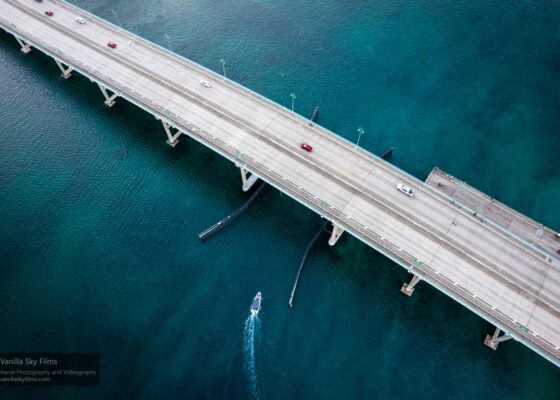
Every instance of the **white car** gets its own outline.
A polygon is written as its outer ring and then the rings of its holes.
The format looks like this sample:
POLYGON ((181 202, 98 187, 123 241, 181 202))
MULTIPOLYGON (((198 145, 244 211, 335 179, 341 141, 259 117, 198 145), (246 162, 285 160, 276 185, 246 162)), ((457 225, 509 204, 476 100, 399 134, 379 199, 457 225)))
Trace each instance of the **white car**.
POLYGON ((408 186, 401 183, 400 183, 396 185, 397 190, 409 196, 410 197, 414 197, 414 194, 411 188, 408 186))
POLYGON ((205 87, 210 88, 212 85, 212 83, 204 79, 203 78, 200 82, 201 85, 205 87))
POLYGON ((75 20, 77 23, 84 24, 86 23, 86 20, 84 18, 80 17, 76 17, 75 20))

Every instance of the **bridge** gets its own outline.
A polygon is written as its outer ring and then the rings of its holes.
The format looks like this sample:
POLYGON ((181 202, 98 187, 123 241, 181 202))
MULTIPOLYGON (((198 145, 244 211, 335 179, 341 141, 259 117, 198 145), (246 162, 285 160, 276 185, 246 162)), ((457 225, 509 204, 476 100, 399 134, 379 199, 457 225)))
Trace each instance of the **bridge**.
POLYGON ((518 341, 560 367, 560 261, 557 252, 560 247, 560 235, 527 218, 437 169, 423 182, 324 128, 259 95, 184 58, 63 1, 0 0, 0 27, 15 36, 24 54, 36 49, 53 58, 67 79, 76 71, 98 85, 108 107, 119 99, 125 99, 161 120, 169 144, 174 146, 184 135, 194 139, 231 161, 240 169, 245 191, 257 180, 261 179, 333 223, 333 232, 329 242, 333 246, 344 231, 369 245, 409 271, 413 278, 400 289, 406 295, 411 295, 419 281, 427 282, 495 326, 493 334, 486 337, 485 343, 494 350, 500 342, 510 339, 518 341), (395 189, 398 182, 410 186, 415 197, 409 197, 395 189), (302 142, 311 144, 315 149, 308 154, 299 147, 302 142), (201 85, 202 78, 212 83, 211 88, 201 85), (87 22, 82 24, 74 20, 79 15, 87 22), (108 47, 108 42, 116 42, 117 48, 108 47), (46 16, 48 9, 54 12, 53 16, 46 16))

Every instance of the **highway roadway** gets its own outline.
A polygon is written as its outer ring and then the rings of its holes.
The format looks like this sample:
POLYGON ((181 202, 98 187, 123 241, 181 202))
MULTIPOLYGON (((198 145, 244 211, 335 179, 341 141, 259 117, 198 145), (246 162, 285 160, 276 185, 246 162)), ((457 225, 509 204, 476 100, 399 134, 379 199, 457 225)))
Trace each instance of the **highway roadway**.
POLYGON ((261 96, 194 63, 62 1, 0 0, 0 26, 42 52, 54 57, 188 135, 269 183, 390 258, 560 367, 560 262, 555 256, 533 246, 505 230, 497 229, 475 215, 468 207, 320 126, 261 96), (397 183, 409 185, 416 195, 411 198, 396 190, 397 183), (299 147, 304 142, 314 146, 310 154, 299 147), (213 82, 210 88, 200 85, 201 78, 213 82), (80 15, 88 21, 81 25, 74 20, 80 15), (107 42, 117 43, 117 49, 108 48, 107 42), (52 17, 44 15, 47 9, 55 12, 52 17))

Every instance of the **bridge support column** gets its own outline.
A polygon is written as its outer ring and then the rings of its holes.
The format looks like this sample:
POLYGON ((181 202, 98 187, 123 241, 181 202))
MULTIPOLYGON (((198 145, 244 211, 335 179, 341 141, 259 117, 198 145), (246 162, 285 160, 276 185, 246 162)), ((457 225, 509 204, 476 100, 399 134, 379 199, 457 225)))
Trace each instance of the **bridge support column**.
POLYGON ((501 332, 500 328, 497 328, 492 336, 488 335, 486 337, 484 341, 484 344, 490 348, 494 350, 496 350, 499 344, 500 343, 507 340, 511 339, 513 338, 509 334, 504 332, 503 336, 499 336, 500 332, 501 332))
POLYGON ((251 174, 248 178, 247 175, 248 171, 242 166, 240 168, 243 186, 242 184, 242 190, 245 192, 249 191, 253 185, 257 182, 258 178, 255 174, 251 174))
POLYGON ((172 133, 171 130, 172 127, 167 123, 163 121, 162 122, 165 131, 168 138, 167 142, 170 146, 175 147, 178 142, 178 138, 183 132, 179 130, 176 131, 176 133, 172 133))
POLYGON ((112 107, 115 103, 115 101, 114 101, 118 96, 118 94, 116 93, 111 94, 113 95, 109 95, 108 92, 107 88, 98 83, 98 85, 105 99, 105 100, 104 104, 108 106, 108 107, 112 107))
POLYGON ((26 43, 21 39, 17 37, 15 37, 16 40, 21 47, 21 51, 25 54, 27 54, 32 50, 30 45, 26 43))
POLYGON ((56 59, 54 59, 59 68, 62 72, 61 76, 65 79, 71 78, 73 69, 72 67, 65 67, 63 63, 62 65, 62 62, 56 59))
POLYGON ((333 224, 333 230, 330 238, 328 242, 330 246, 334 246, 344 231, 344 229, 334 223, 333 224))
POLYGON ((404 283, 400 290, 401 292, 402 293, 409 297, 413 294, 415 285, 421 281, 421 278, 416 275, 413 274, 413 276, 409 284, 405 283, 404 283))

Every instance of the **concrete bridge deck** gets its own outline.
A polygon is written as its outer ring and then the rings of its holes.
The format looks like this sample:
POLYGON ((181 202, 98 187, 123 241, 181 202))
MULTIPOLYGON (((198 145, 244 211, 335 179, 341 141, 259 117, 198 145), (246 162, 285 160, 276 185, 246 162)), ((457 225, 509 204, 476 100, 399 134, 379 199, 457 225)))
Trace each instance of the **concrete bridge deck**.
POLYGON ((172 145, 183 133, 212 149, 290 196, 390 258, 415 275, 410 290, 419 279, 424 280, 473 311, 518 341, 560 367, 560 261, 544 249, 538 248, 506 229, 498 229, 473 215, 473 210, 438 189, 424 183, 318 125, 308 126, 308 120, 194 63, 62 1, 46 0, 42 3, 19 0, 0 0, 0 27, 20 39, 23 52, 36 48, 69 67, 62 75, 69 76, 73 69, 116 94, 112 97, 105 92, 106 104, 111 105, 115 96, 125 98, 178 130, 178 134, 167 133, 172 145), (394 189, 398 182, 413 187, 416 197, 410 198, 394 189), (303 141, 315 147, 312 153, 305 152, 298 147, 303 141), (211 89, 201 86, 200 79, 213 81, 211 89), (88 22, 82 25, 75 22, 75 16, 83 16, 88 22), (118 44, 115 50, 107 46, 109 40, 118 44), (54 17, 44 15, 45 10, 53 10, 54 17))
POLYGON ((431 186, 460 202, 467 205, 480 216, 489 220, 501 227, 554 257, 560 260, 560 235, 552 230, 503 204, 496 199, 481 192, 475 188, 436 167, 432 171, 425 182, 431 186))

